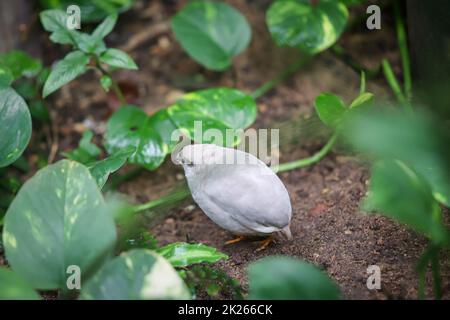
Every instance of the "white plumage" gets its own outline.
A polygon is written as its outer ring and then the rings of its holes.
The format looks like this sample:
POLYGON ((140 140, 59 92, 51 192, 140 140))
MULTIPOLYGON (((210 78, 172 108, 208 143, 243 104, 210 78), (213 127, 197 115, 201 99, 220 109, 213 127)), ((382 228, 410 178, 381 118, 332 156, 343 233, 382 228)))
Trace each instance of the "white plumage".
POLYGON ((210 219, 223 228, 234 234, 242 236, 264 236, 279 232, 285 235, 288 239, 292 238, 289 226, 292 212, 290 198, 284 185, 275 173, 261 161, 251 154, 242 151, 229 148, 225 148, 210 144, 195 144, 185 146, 176 157, 182 163, 191 193, 194 200, 210 219))

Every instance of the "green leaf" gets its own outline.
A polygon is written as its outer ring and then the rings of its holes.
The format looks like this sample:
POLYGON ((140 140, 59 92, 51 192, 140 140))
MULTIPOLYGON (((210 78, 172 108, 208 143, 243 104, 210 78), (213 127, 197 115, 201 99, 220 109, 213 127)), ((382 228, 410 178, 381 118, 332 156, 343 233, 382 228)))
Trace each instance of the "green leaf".
POLYGON ((42 100, 34 100, 30 102, 29 108, 31 115, 33 119, 37 119, 43 122, 48 123, 50 122, 50 116, 49 112, 47 108, 42 100))
POLYGON ((81 269, 82 281, 86 280, 110 255, 116 240, 116 232, 113 218, 107 208, 96 182, 92 177, 86 167, 76 162, 68 160, 63 160, 40 170, 29 180, 22 187, 6 213, 3 234, 3 241, 5 249, 6 257, 13 270, 31 284, 33 288, 45 290, 49 289, 66 288, 66 280, 69 275, 66 271, 68 266, 75 265, 81 269))
POLYGON ((167 153, 170 153, 174 148, 179 141, 175 139, 172 140, 172 134, 177 128, 171 119, 166 108, 164 108, 151 115, 149 120, 149 124, 154 130, 158 132, 160 136, 165 147, 167 153))
POLYGON ((322 271, 313 265, 290 257, 275 256, 261 259, 251 264, 248 269, 249 285, 249 299, 275 299, 298 300, 333 300, 340 299, 340 293, 338 288, 334 282, 322 271))
POLYGON ((243 15, 231 6, 225 3, 209 1, 193 1, 188 4, 178 13, 172 19, 172 28, 178 41, 192 58, 209 69, 220 71, 227 69, 232 64, 232 58, 242 52, 249 44, 251 37, 251 30, 248 23, 243 15))
POLYGON ((427 180, 431 186, 433 194, 436 200, 450 207, 450 179, 446 178, 450 175, 450 150, 448 146, 450 135, 448 128, 442 128, 439 120, 422 113, 408 114, 395 110, 391 111, 385 110, 366 110, 358 108, 345 119, 343 134, 356 148, 360 152, 364 152, 377 159, 398 159, 410 166, 427 180))
POLYGON ((80 51, 74 51, 65 56, 65 58, 57 63, 55 67, 52 70, 45 83, 43 90, 43 96, 44 98, 66 84, 85 72, 86 72, 89 61, 89 56, 84 53, 80 51))
POLYGON ((297 47, 302 51, 309 54, 315 54, 328 48, 335 43, 344 30, 348 17, 348 12, 346 6, 338 1, 332 0, 322 0, 313 5, 309 1, 303 0, 277 0, 272 4, 267 13, 266 19, 269 30, 278 46, 282 46, 297 47))
POLYGON ((130 69, 137 70, 138 68, 134 61, 133 60, 129 55, 122 51, 117 49, 108 49, 103 53, 102 53, 100 57, 100 61, 111 66, 118 68, 130 69))
POLYGON ((178 128, 186 131, 190 136, 190 138, 200 143, 215 143, 221 145, 232 145, 236 143, 236 140, 231 141, 218 141, 213 137, 203 137, 195 133, 195 122, 202 127, 203 134, 206 130, 213 129, 219 130, 224 140, 226 140, 226 129, 243 129, 251 125, 255 121, 257 111, 254 99, 250 96, 236 89, 224 88, 213 88, 194 92, 187 94, 168 109, 169 116, 178 128))
POLYGON ((108 75, 103 75, 100 79, 100 81, 101 85, 106 92, 109 92, 110 88, 112 84, 112 80, 111 77, 107 76, 108 75))
POLYGON ((80 298, 91 300, 140 300, 163 299, 189 299, 190 295, 188 289, 182 280, 167 260, 151 251, 143 249, 135 249, 124 253, 110 261, 83 287, 80 298))
POLYGON ((116 152, 110 156, 104 159, 88 165, 91 174, 95 179, 100 189, 102 189, 108 179, 110 174, 115 172, 123 166, 127 160, 129 156, 135 152, 135 147, 130 146, 116 152))
POLYGON ((333 94, 329 93, 323 93, 316 97, 315 104, 316 111, 319 117, 324 124, 330 127, 334 128, 338 125, 342 118, 342 117, 346 111, 345 105, 341 99, 337 96, 333 94))
POLYGON ((4 89, 0 89, 0 143, 0 167, 6 166, 14 162, 22 154, 29 142, 31 135, 32 125, 29 110, 24 100, 11 88, 6 88, 4 89))
MULTIPOLYGON (((56 9, 48 10, 41 12, 40 17, 45 30, 51 32, 50 40, 56 43, 63 44, 70 44, 76 49, 78 49, 86 53, 94 53, 99 54, 105 51, 106 47, 102 39, 91 35, 73 30, 67 28, 66 23, 68 15, 64 11, 56 9)), ((107 31, 108 26, 104 24, 98 32, 99 33, 107 31)), ((107 24, 111 23, 108 19, 107 24)), ((85 16, 83 11, 83 13, 83 19, 85 16)))
POLYGON ((3 89, 9 87, 11 83, 12 83, 14 79, 13 75, 11 71, 8 67, 5 66, 0 64, 0 89, 3 89))
POLYGON ((214 263, 223 259, 228 259, 228 256, 220 252, 218 252, 216 248, 211 247, 201 244, 192 244, 179 242, 177 243, 172 243, 156 250, 160 254, 165 258, 175 267, 185 267, 193 264, 204 263, 214 263))
POLYGON ((107 17, 104 20, 101 24, 99 24, 93 32, 92 35, 95 40, 101 40, 109 34, 113 29, 117 21, 118 15, 116 14, 112 14, 107 17))
POLYGON ((107 50, 107 49, 103 40, 99 40, 90 35, 85 33, 81 33, 77 32, 78 33, 74 33, 73 37, 77 48, 78 48, 85 53, 91 54, 92 53, 96 53, 94 54, 99 55, 107 50))
POLYGON ((18 50, 14 50, 7 53, 0 54, 0 65, 6 65, 10 70, 14 79, 17 79, 23 76, 28 77, 34 77, 40 72, 42 68, 42 64, 39 60, 35 59, 29 55, 25 52, 18 50))
POLYGON ((373 99, 373 94, 371 93, 366 92, 361 94, 356 98, 353 100, 349 107, 350 109, 358 107, 366 103, 367 103, 373 99))
POLYGON ((368 195, 364 202, 364 209, 371 211, 379 211, 387 216, 407 225, 417 231, 426 235, 438 243, 442 242, 447 240, 447 233, 441 219, 434 216, 434 213, 441 210, 433 198, 429 184, 420 176, 405 164, 397 160, 384 160, 378 162, 373 166, 368 195))
POLYGON ((34 291, 32 287, 15 273, 8 269, 0 267, 0 281, 1 285, 0 296, 0 300, 39 300, 40 298, 36 291, 34 291))
POLYGON ((61 44, 67 44, 76 45, 74 40, 74 36, 77 32, 73 30, 68 29, 66 24, 67 16, 65 12, 61 10, 57 9, 52 9, 40 12, 40 19, 43 26, 45 30, 52 33, 50 38, 53 42, 61 44))
POLYGON ((15 83, 14 84, 14 88, 19 95, 23 98, 28 101, 30 100, 34 100, 35 96, 36 98, 39 90, 37 85, 30 79, 21 79, 15 83))
POLYGON ((68 152, 63 152, 62 155, 72 160, 79 162, 83 164, 87 164, 95 161, 100 154, 101 150, 98 146, 91 142, 93 136, 93 132, 87 129, 83 134, 79 144, 78 148, 68 152))
POLYGON ((115 112, 108 121, 107 126, 107 130, 105 136, 105 146, 109 154, 115 153, 124 148, 132 146, 137 149, 129 158, 130 163, 138 164, 150 170, 157 168, 164 160, 167 150, 159 134, 149 123, 149 118, 143 110, 134 106, 124 106, 115 112))

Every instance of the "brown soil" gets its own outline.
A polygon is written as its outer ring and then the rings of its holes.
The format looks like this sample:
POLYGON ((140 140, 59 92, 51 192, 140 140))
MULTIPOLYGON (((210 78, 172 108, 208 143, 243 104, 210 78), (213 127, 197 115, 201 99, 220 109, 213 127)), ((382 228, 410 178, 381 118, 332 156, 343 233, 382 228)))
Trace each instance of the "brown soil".
MULTIPOLYGON (((358 208, 367 188, 368 172, 365 166, 343 152, 336 151, 316 165, 280 174, 288 189, 293 207, 292 233, 295 238, 291 241, 280 241, 261 252, 255 252, 256 244, 249 241, 230 246, 223 244, 233 236, 221 229, 206 217, 198 207, 185 203, 174 208, 162 222, 151 230, 161 244, 179 241, 199 242, 216 247, 230 256, 229 260, 219 263, 219 267, 246 284, 246 268, 249 263, 267 255, 289 255, 311 262, 324 268, 341 288, 346 299, 413 299, 417 297, 417 278, 413 267, 427 244, 425 239, 384 217, 364 215, 358 208), (382 290, 372 291, 366 288, 367 266, 377 264, 382 272, 382 290)), ((141 106, 150 114, 172 103, 184 92, 208 86, 234 86, 249 93, 298 58, 297 50, 276 48, 266 29, 264 15, 270 0, 256 1, 234 0, 227 1, 244 13, 252 25, 253 39, 250 48, 236 59, 234 69, 221 74, 207 71, 191 60, 183 51, 170 32, 169 19, 186 1, 155 1, 137 1, 136 7, 120 17, 119 25, 108 39, 110 46, 126 47, 141 68, 138 72, 117 72, 122 85, 127 87, 128 98, 134 103, 141 106), (141 37, 147 39, 135 45, 141 37)), ((323 139, 296 127, 297 119, 307 118, 314 114, 313 101, 321 91, 332 91, 348 101, 358 93, 359 75, 331 54, 327 52, 318 56, 294 76, 258 100, 259 113, 254 128, 281 127, 281 137, 286 137, 281 150, 281 163, 308 156, 321 147, 323 139)), ((118 105, 113 96, 103 93, 93 74, 89 74, 62 89, 49 104, 54 111, 58 125, 59 151, 67 151, 75 146, 83 130, 90 126, 98 135, 104 131, 105 121, 118 105)), ((399 61, 392 23, 387 13, 383 18, 383 28, 379 31, 348 31, 340 42, 354 58, 370 67, 376 67, 383 57, 389 58, 398 72, 399 61)), ((145 172, 135 179, 124 184, 118 189, 138 204, 168 193, 179 180, 182 171, 168 161, 156 172, 145 172)), ((390 94, 382 77, 369 81, 368 89, 381 98, 390 94)), ((442 268, 443 288, 446 298, 450 298, 449 266, 445 264, 442 268)), ((49 45, 47 40, 43 40, 47 47, 44 51, 54 52, 55 45, 49 45)), ((428 295, 432 297, 430 281, 428 295)))

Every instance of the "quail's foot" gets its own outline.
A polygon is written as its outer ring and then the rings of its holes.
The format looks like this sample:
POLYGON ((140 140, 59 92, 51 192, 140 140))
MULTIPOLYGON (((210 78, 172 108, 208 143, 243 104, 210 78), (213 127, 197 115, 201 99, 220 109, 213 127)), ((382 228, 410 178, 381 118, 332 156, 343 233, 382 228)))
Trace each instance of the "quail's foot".
POLYGON ((225 245, 229 245, 237 243, 247 238, 244 236, 238 236, 237 238, 230 240, 226 241, 225 244, 225 245))
POLYGON ((275 237, 273 236, 268 236, 267 238, 261 241, 259 241, 260 245, 256 250, 256 252, 258 252, 266 249, 271 243, 275 243, 275 237))

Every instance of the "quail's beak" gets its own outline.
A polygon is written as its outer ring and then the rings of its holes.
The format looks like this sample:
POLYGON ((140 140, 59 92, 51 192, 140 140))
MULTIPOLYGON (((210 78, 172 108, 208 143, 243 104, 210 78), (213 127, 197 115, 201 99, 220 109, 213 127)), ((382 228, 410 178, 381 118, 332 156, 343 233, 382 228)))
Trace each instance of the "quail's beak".
POLYGON ((176 156, 176 160, 177 164, 186 165, 190 165, 191 163, 190 161, 185 158, 182 157, 180 153, 176 156))
POLYGON ((191 166, 193 166, 193 162, 190 161, 186 159, 181 159, 181 162, 183 166, 193 167, 191 166))
POLYGON ((176 165, 184 164, 184 160, 181 154, 181 152, 178 152, 175 156, 175 161, 174 159, 176 165))

